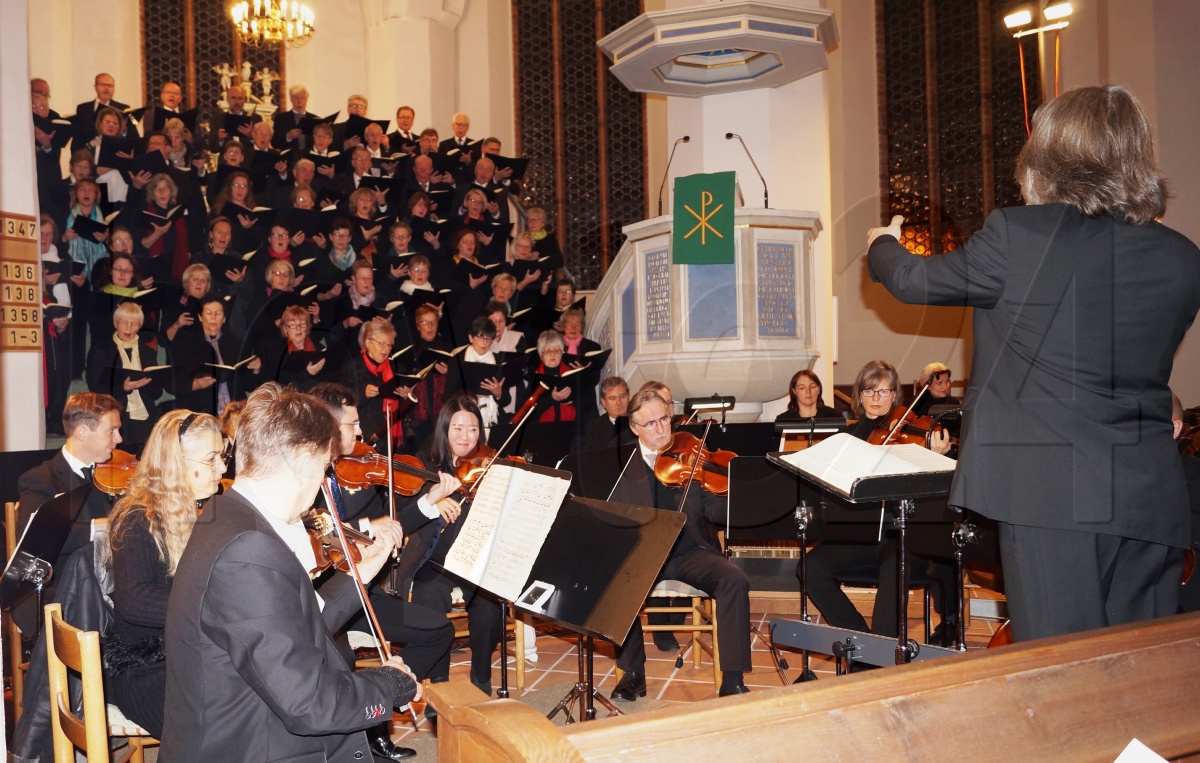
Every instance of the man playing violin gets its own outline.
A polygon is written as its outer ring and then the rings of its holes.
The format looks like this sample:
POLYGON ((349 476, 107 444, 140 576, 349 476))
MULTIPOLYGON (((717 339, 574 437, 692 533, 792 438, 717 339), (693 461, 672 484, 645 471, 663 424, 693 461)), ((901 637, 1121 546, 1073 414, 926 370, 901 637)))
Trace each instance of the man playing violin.
MULTIPOLYGON (((721 617, 718 624, 717 642, 723 675, 720 696, 745 693, 744 673, 751 671, 749 604, 749 582, 744 572, 724 556, 712 525, 725 515, 726 499, 704 491, 698 483, 676 489, 662 484, 655 474, 654 467, 657 456, 672 445, 671 411, 656 391, 643 389, 631 399, 628 409, 631 429, 638 439, 638 449, 632 454, 609 500, 670 510, 680 510, 680 502, 687 519, 659 578, 678 580, 707 592, 714 598, 721 617)), ((636 618, 622 646, 617 648, 617 664, 625 673, 610 695, 615 701, 634 701, 647 693, 645 670, 646 653, 640 620, 636 618)))
MULTIPOLYGON (((332 644, 332 635, 360 610, 356 582, 339 572, 316 593, 309 578, 316 556, 300 518, 309 508, 339 439, 338 422, 325 405, 311 396, 284 389, 272 382, 259 387, 247 400, 236 437, 237 478, 231 490, 211 500, 197 522, 177 568, 169 598, 165 637, 167 676, 162 758, 174 761, 369 760, 371 753, 365 732, 391 717, 392 709, 421 697, 421 686, 400 656, 392 656, 380 667, 354 671, 332 644)), ((400 536, 383 527, 372 545, 364 549, 358 570, 366 582, 379 573, 400 536)))
MULTIPOLYGON (((399 653, 418 680, 445 681, 449 676, 450 650, 455 629, 442 614, 407 601, 408 586, 400 586, 404 596, 389 596, 377 582, 368 588, 369 597, 387 641, 405 644, 399 653)), ((458 516, 456 502, 440 500, 454 493, 461 483, 451 475, 441 472, 439 481, 421 492, 420 498, 399 498, 396 508, 397 521, 391 518, 385 487, 372 486, 352 491, 340 485, 334 470, 330 469, 327 474, 339 518, 346 524, 372 536, 386 532, 403 535, 406 527, 411 532, 439 517, 451 522, 458 516)), ((325 403, 339 422, 339 442, 336 457, 351 455, 360 440, 362 432, 355 393, 343 384, 322 383, 310 390, 313 396, 325 403)), ((402 752, 410 749, 393 745, 386 721, 367 735, 376 756, 397 760, 412 755, 402 752)), ((348 622, 344 630, 369 631, 364 612, 348 622)), ((317 586, 318 594, 329 577, 322 577, 317 586)), ((324 495, 318 494, 317 503, 324 507, 324 495)), ((408 554, 421 554, 420 548, 412 548, 408 554)))
MULTIPOLYGON (((109 461, 116 446, 122 442, 120 431, 122 407, 113 397, 104 394, 84 392, 70 395, 63 410, 63 431, 67 433, 67 439, 60 451, 49 460, 22 474, 18 480, 19 502, 17 532, 19 538, 34 512, 45 503, 56 496, 84 485, 92 485, 92 469, 97 465, 109 461)), ((58 559, 51 562, 55 570, 74 551, 91 542, 91 524, 93 520, 106 519, 115 499, 94 487, 83 503, 77 516, 72 517, 73 525, 58 559)), ((33 634, 40 613, 36 612, 36 597, 30 594, 13 608, 13 619, 25 634, 33 634)), ((53 601, 54 579, 43 592, 44 601, 53 601)))

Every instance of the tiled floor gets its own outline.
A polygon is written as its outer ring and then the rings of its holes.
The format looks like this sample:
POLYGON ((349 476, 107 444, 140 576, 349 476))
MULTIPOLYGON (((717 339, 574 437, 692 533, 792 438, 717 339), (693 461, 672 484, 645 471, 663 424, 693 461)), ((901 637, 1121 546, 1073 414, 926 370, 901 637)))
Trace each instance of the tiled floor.
MULTIPOLYGON (((711 662, 705 653, 700 668, 694 668, 690 653, 686 653, 683 666, 676 669, 676 658, 681 652, 664 653, 657 649, 650 634, 646 634, 648 699, 659 699, 668 704, 696 702, 717 697, 711 662)), ((575 635, 544 624, 538 624, 537 663, 526 661, 525 693, 576 679, 578 663, 575 635)), ((755 637, 752 641, 753 671, 745 676, 745 684, 751 689, 783 686, 767 645, 755 637)), ((777 618, 798 620, 797 602, 784 599, 773 600, 755 597, 752 601, 752 623, 766 636, 770 621, 777 618)), ((612 644, 598 642, 595 649, 594 670, 596 686, 607 696, 617 682, 612 644)), ((432 725, 419 714, 420 724, 414 729, 410 718, 396 716, 393 723, 394 737, 398 743, 425 741, 436 734, 432 725)), ((968 650, 984 648, 998 625, 993 622, 973 618, 967 632, 968 650)), ((810 667, 820 680, 838 680, 832 658, 812 654, 810 667)), ((451 679, 468 679, 470 655, 465 646, 453 655, 451 679)), ((909 603, 909 632, 919 638, 924 634, 920 598, 909 603)), ((784 651, 783 656, 788 665, 786 673, 789 684, 800 674, 801 658, 798 652, 784 651)), ((851 598, 869 620, 873 592, 850 590, 851 598)), ((510 639, 509 685, 511 697, 515 698, 524 693, 516 689, 512 657, 513 645, 510 639)), ((499 658, 493 665, 493 689, 500 686, 499 658)), ((690 634, 680 633, 679 639, 687 651, 690 634)), ((600 717, 604 717, 604 709, 597 707, 600 717)), ((429 760, 427 754, 413 760, 429 760)))

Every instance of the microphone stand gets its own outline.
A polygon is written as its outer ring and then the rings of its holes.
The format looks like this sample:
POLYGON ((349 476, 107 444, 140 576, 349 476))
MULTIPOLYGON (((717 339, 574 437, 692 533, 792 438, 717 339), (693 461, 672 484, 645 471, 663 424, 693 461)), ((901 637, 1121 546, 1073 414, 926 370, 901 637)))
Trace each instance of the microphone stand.
POLYGON ((751 162, 763 185, 764 195, 764 208, 769 208, 769 195, 767 185, 764 178, 755 161, 751 153, 746 146, 741 136, 730 132, 725 134, 726 140, 737 138, 751 162))
POLYGON ((669 169, 673 160, 674 153, 679 143, 686 143, 690 141, 690 136, 686 135, 676 140, 673 146, 668 160, 668 164, 658 193, 658 216, 663 215, 663 206, 662 202, 665 185, 669 176, 669 169))

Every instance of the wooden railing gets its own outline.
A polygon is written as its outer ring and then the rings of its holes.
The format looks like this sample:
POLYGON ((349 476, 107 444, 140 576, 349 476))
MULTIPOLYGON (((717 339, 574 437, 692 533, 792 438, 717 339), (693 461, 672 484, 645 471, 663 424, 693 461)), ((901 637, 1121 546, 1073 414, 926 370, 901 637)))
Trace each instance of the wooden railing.
POLYGON ((654 761, 686 763, 714 760, 783 761, 989 761, 1113 761, 1134 737, 1170 760, 1200 760, 1200 613, 1117 627, 836 678, 565 727, 555 727, 539 713, 514 700, 490 700, 466 681, 431 685, 430 700, 439 713, 438 739, 440 760, 501 762, 536 761, 571 763, 654 761))

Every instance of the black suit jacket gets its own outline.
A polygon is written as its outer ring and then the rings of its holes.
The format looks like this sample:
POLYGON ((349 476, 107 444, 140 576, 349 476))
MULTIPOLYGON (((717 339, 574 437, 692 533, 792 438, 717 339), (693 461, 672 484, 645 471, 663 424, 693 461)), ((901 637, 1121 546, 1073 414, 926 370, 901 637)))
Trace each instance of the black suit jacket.
POLYGON ((939 257, 912 257, 890 236, 879 237, 869 251, 870 273, 903 302, 973 306, 974 355, 964 404, 960 454, 949 502, 1011 524, 1108 534, 1182 547, 1188 544, 1188 512, 1184 477, 1172 438, 1170 377, 1174 352, 1200 307, 1200 250, 1183 236, 1158 223, 1135 227, 1106 216, 1089 219, 1068 205, 1054 204, 996 210, 964 247, 939 257))
MULTIPOLYGON (((74 129, 72 141, 72 151, 84 147, 97 133, 95 126, 96 109, 96 99, 79 104, 76 109, 75 116, 72 121, 74 129)), ((127 109, 128 105, 112 100, 109 105, 120 111, 127 109)))
MULTIPOLYGON (((672 549, 669 558, 677 558, 697 549, 706 549, 721 554, 719 541, 714 528, 714 523, 724 523, 727 499, 705 492, 697 480, 686 493, 686 503, 683 509, 686 519, 684 528, 672 549)), ((684 488, 673 488, 662 485, 641 456, 640 448, 635 446, 629 462, 612 493, 611 501, 669 510, 677 510, 685 493, 684 488)))
MULTIPOLYGON (((273 134, 270 146, 278 150, 299 148, 301 144, 300 138, 289 142, 286 138, 286 134, 298 126, 298 120, 294 112, 289 110, 281 113, 277 112, 273 119, 273 134)), ((300 136, 306 141, 304 148, 311 148, 311 138, 307 136, 300 136)))
POLYGON ((393 699, 391 681, 380 671, 352 671, 335 647, 331 636, 359 610, 352 580, 339 572, 321 588, 322 610, 308 574, 288 547, 249 502, 235 490, 212 499, 196 525, 174 576, 166 623, 167 680, 162 756, 172 761, 347 761, 372 760, 363 730, 390 718, 393 699))

